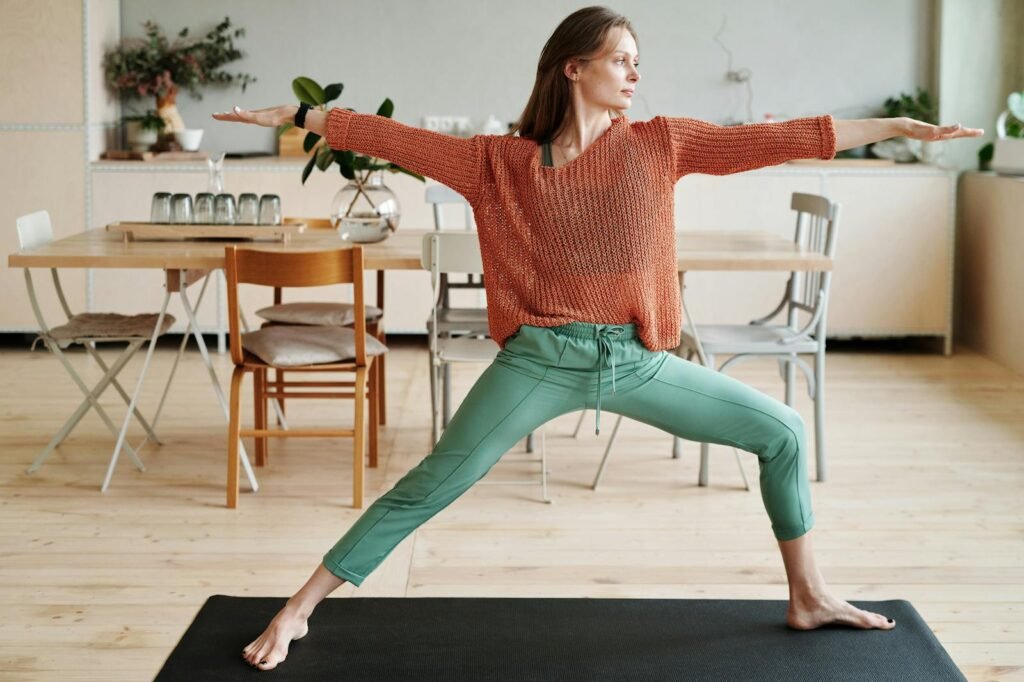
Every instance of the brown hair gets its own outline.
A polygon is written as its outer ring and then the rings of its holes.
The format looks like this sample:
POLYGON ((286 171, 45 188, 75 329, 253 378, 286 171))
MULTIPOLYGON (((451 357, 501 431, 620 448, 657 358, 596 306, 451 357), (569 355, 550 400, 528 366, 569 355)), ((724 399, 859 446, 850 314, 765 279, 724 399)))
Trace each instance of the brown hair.
MULTIPOLYGON (((509 135, 518 132, 520 136, 540 143, 557 137, 568 122, 573 106, 569 81, 562 71, 569 60, 584 61, 600 56, 611 48, 607 45, 611 32, 619 27, 627 30, 637 40, 635 31, 627 18, 601 6, 590 6, 573 12, 558 25, 544 46, 540 55, 534 88, 519 120, 510 130, 509 135)), ((620 110, 613 110, 616 118, 624 113, 620 110)))

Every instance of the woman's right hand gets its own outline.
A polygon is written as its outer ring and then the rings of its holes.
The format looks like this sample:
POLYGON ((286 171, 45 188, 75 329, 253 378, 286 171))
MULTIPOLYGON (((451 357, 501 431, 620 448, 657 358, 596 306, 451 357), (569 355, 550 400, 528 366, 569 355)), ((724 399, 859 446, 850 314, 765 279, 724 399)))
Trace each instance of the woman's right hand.
POLYGON ((284 124, 293 122, 298 109, 297 105, 284 105, 255 110, 244 110, 236 105, 231 112, 218 112, 213 114, 213 118, 222 121, 247 123, 267 127, 278 127, 284 124))

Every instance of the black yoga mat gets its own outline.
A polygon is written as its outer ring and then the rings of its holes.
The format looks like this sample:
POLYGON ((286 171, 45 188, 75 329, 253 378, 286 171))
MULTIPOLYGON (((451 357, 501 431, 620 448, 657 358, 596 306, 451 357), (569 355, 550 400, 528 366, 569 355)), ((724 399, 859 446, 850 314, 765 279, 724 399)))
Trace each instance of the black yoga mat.
POLYGON ((904 600, 851 603, 895 619, 897 627, 892 631, 862 630, 832 625, 810 631, 794 631, 785 625, 786 602, 762 600, 638 599, 405 598, 344 598, 324 600, 310 620, 310 634, 292 644, 287 660, 271 673, 254 670, 241 659, 241 652, 284 604, 285 599, 214 596, 207 601, 166 662, 156 680, 252 680, 263 674, 275 680, 449 681, 522 680, 591 682, 602 680, 852 680, 888 680, 933 682, 965 679, 912 605, 904 600))

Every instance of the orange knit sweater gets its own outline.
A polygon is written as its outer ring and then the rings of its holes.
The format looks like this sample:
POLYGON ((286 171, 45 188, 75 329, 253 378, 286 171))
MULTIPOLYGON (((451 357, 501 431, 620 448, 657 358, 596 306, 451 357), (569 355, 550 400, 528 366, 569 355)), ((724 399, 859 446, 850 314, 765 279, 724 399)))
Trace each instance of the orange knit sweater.
POLYGON ((682 322, 674 224, 674 184, 688 173, 725 175, 779 164, 791 159, 834 157, 836 144, 834 120, 828 115, 777 122, 725 127, 696 119, 660 116, 638 123, 621 116, 577 158, 559 167, 542 167, 540 145, 529 139, 506 135, 482 135, 460 138, 405 125, 387 118, 332 108, 328 116, 326 140, 332 149, 349 150, 390 161, 442 183, 462 194, 472 206, 479 233, 491 337, 501 346, 523 324, 549 328, 575 321, 614 324, 637 323, 640 341, 650 350, 666 350, 678 346, 682 322))

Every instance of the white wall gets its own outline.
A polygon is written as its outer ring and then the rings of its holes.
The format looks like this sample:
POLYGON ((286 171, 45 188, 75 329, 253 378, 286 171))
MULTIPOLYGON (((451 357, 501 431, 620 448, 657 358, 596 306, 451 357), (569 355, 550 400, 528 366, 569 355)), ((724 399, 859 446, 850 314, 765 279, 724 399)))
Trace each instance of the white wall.
MULTIPOLYGON (((562 18, 588 3, 559 0, 437 0, 421 2, 402 0, 307 0, 289 4, 274 0, 183 0, 171 3, 154 0, 121 1, 123 35, 142 35, 142 21, 152 17, 171 35, 187 24, 193 32, 209 30, 226 15, 248 32, 239 44, 248 57, 229 66, 260 77, 247 92, 208 90, 201 103, 183 96, 180 107, 187 125, 206 128, 205 149, 273 150, 272 131, 213 122, 207 115, 235 104, 252 108, 295 101, 289 86, 294 76, 307 75, 323 83, 341 81, 346 87, 340 103, 373 114, 385 96, 395 100, 395 120, 422 127, 424 115, 466 115, 478 126, 492 112, 507 123, 519 116, 532 87, 538 55, 544 43, 562 18)), ((695 116, 718 122, 746 119, 746 85, 726 81, 727 55, 715 40, 725 18, 728 23, 720 38, 733 53, 733 67, 753 70, 753 119, 762 120, 766 112, 781 118, 830 113, 842 119, 874 115, 888 96, 929 86, 934 70, 930 55, 934 3, 930 0, 725 0, 711 3, 694 0, 636 0, 605 3, 630 18, 639 35, 642 79, 630 116, 640 121, 659 114, 695 116)))

